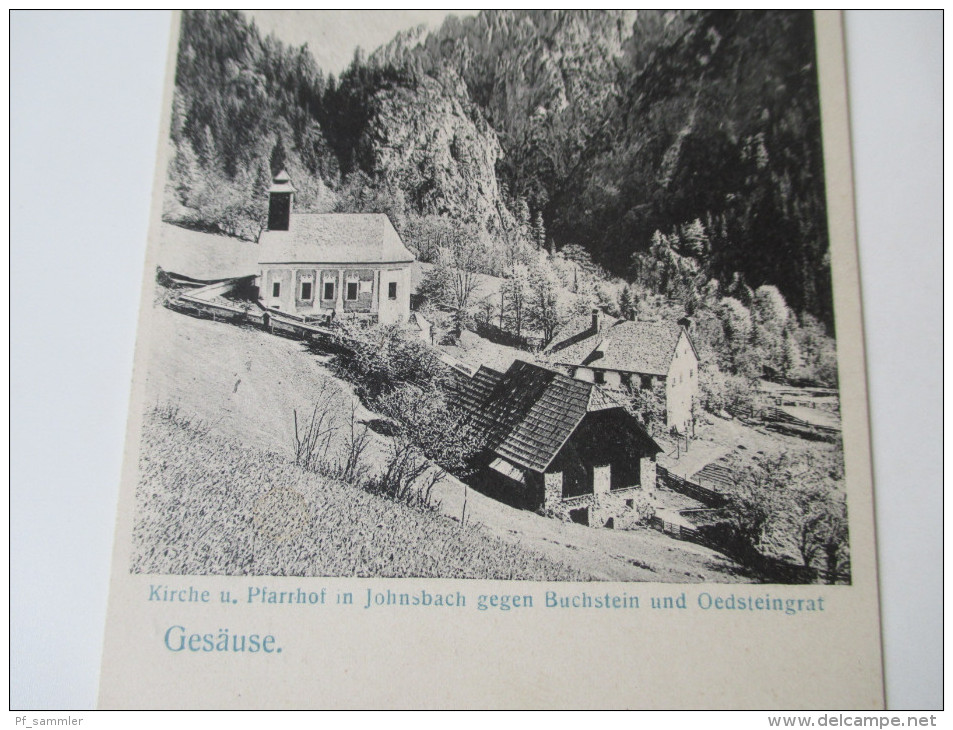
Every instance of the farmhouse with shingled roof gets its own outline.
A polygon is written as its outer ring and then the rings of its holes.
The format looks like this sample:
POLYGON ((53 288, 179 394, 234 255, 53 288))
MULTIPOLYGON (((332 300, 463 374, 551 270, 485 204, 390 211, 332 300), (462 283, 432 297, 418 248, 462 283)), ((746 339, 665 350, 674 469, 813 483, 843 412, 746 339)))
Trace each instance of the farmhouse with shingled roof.
POLYGON ((699 397, 698 356, 687 330, 682 325, 663 322, 618 320, 594 309, 591 317, 576 318, 558 332, 546 350, 556 364, 564 368, 573 378, 593 382, 611 389, 647 389, 664 383, 666 427, 686 434, 691 423, 693 402, 699 397))
POLYGON ((468 414, 486 442, 480 462, 482 483, 503 500, 527 509, 543 509, 559 517, 594 526, 610 525, 631 510, 636 495, 655 492, 655 459, 661 449, 627 410, 605 398, 594 383, 574 379, 554 370, 516 360, 504 374, 483 365, 471 376, 456 372, 451 393, 455 404, 468 414))
POLYGON ((283 171, 274 178, 270 191, 268 225, 259 238, 258 274, 256 283, 262 307, 308 318, 322 316, 331 319, 342 316, 361 319, 375 319, 383 324, 407 323, 410 317, 411 264, 415 259, 385 214, 293 214, 294 189, 287 174, 283 171))

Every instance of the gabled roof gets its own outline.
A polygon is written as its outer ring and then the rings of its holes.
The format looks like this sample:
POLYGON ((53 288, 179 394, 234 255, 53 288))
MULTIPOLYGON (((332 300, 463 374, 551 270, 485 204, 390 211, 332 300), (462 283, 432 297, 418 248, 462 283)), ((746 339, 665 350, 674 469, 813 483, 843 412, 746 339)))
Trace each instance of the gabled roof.
POLYGON ((495 453, 517 464, 538 472, 544 471, 587 413, 591 386, 553 371, 521 361, 515 361, 484 407, 484 414, 495 421, 490 432, 499 437, 490 441, 495 453))
POLYGON ((470 378, 456 373, 453 395, 456 405, 469 413, 477 426, 487 437, 486 447, 493 453, 529 470, 544 472, 588 413, 592 411, 605 409, 606 405, 594 384, 573 379, 558 372, 523 361, 515 361, 504 374, 483 366, 470 378))
POLYGON ((618 320, 597 332, 591 328, 591 318, 585 318, 584 322, 579 318, 574 323, 576 330, 565 328, 547 350, 554 355, 557 362, 569 365, 583 365, 595 368, 649 375, 667 375, 683 328, 677 324, 658 322, 618 320))
POLYGON ((259 264, 314 263, 345 264, 411 263, 416 258, 405 246, 387 216, 383 214, 291 214, 288 231, 264 230, 259 239, 259 264))
POLYGON ((579 364, 600 344, 607 329, 619 321, 610 315, 602 314, 602 329, 600 333, 596 333, 592 326, 592 317, 588 315, 580 315, 572 318, 556 332, 550 344, 545 348, 546 352, 558 355, 558 362, 570 364, 579 364))
POLYGON ((681 332, 681 326, 663 323, 631 321, 619 321, 607 333, 601 358, 595 357, 595 353, 591 354, 586 363, 601 368, 655 375, 666 375, 669 370, 681 332))
POLYGON ((468 377, 457 370, 454 371, 455 375, 450 383, 451 395, 457 406, 470 413, 479 413, 483 405, 503 378, 503 373, 482 365, 472 376, 468 377))

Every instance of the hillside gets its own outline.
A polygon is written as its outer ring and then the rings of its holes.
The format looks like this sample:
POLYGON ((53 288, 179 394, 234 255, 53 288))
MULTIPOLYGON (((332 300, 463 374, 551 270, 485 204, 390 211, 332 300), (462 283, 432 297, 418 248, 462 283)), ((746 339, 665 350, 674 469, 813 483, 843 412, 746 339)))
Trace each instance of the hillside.
MULTIPOLYGON (((200 544, 215 545, 237 531, 241 554, 247 557, 250 511, 269 485, 308 495, 318 488, 332 490, 367 537, 386 523, 375 517, 389 502, 349 485, 332 484, 293 466, 293 410, 308 414, 320 396, 326 411, 346 417, 354 406, 361 421, 376 417, 362 408, 346 384, 337 378, 299 343, 254 329, 189 317, 155 305, 150 324, 153 335, 145 403, 158 411, 147 416, 143 469, 149 476, 140 491, 146 515, 137 528, 142 540, 137 559, 140 569, 187 570, 197 555, 190 546, 202 520, 216 513, 208 499, 225 510, 200 544), (171 556, 155 554, 156 534, 176 534, 177 552, 171 556), (246 480, 241 474, 261 475, 263 467, 271 470, 267 478, 246 480), (367 520, 360 516, 366 504, 367 520)), ((431 535, 439 546, 448 540, 445 523, 457 531, 465 502, 473 559, 501 571, 503 563, 521 566, 519 575, 582 575, 591 580, 646 580, 660 582, 733 582, 750 580, 735 563, 707 548, 671 539, 653 530, 614 531, 564 523, 504 505, 447 476, 432 492, 440 513, 407 516, 403 524, 431 535)), ((467 575, 480 574, 463 558, 447 563, 445 575, 462 576, 460 564, 469 565, 467 575)), ((375 434, 370 458, 378 458, 386 446, 386 437, 375 434)), ((224 570, 239 570, 238 565, 223 556, 217 564, 224 570)), ((433 545, 418 548, 421 555, 435 555, 433 545)), ((269 560, 283 560, 288 555, 274 552, 269 560)), ((316 532, 333 523, 315 523, 316 532)), ((375 560, 368 552, 361 560, 375 560)))
POLYGON ((469 94, 498 132, 505 155, 499 176, 517 201, 524 199, 532 212, 540 211, 557 247, 572 242, 585 246, 596 260, 620 275, 629 273, 633 255, 648 255, 653 231, 666 233, 697 220, 706 226, 709 250, 692 252, 709 276, 723 280, 740 271, 753 288, 765 283, 777 286, 792 305, 831 321, 819 109, 811 14, 806 12, 484 11, 477 17, 451 22, 403 55, 387 49, 379 55, 382 65, 409 56, 403 68, 422 68, 426 74, 450 66, 466 79, 469 94))
POLYGON ((169 574, 418 577, 552 580, 585 579, 585 575, 475 530, 465 530, 447 517, 374 496, 354 487, 309 473, 281 455, 248 448, 244 442, 210 434, 210 427, 177 411, 159 409, 148 414, 142 438, 132 572, 169 574))

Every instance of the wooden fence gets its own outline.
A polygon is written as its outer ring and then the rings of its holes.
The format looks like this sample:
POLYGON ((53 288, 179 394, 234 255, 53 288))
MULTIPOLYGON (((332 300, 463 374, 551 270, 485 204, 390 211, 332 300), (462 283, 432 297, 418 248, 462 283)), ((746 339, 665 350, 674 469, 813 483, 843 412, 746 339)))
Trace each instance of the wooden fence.
POLYGON ((674 474, 663 467, 657 466, 657 479, 663 487, 686 495, 710 507, 721 507, 725 502, 725 498, 717 492, 674 474))
POLYGON ((650 527, 660 531, 676 539, 695 543, 719 552, 723 551, 724 547, 718 543, 706 537, 701 533, 698 530, 666 521, 654 515, 649 522, 650 527))
POLYGON ((780 408, 772 406, 764 408, 762 415, 762 419, 766 421, 784 425, 793 426, 798 429, 802 429, 816 432, 820 435, 830 437, 835 437, 840 435, 840 429, 809 422, 792 415, 780 408))
POLYGON ((761 574, 763 578, 771 582, 790 584, 805 584, 818 582, 829 583, 850 583, 850 574, 845 572, 836 573, 832 581, 830 572, 822 568, 810 567, 793 563, 777 558, 762 555, 752 549, 740 551, 727 544, 708 536, 696 529, 683 526, 653 516, 649 522, 649 526, 673 538, 703 546, 720 553, 761 574))
POLYGON ((745 420, 760 420, 761 416, 761 411, 752 407, 739 404, 727 405, 725 410, 734 417, 745 420))
POLYGON ((332 333, 332 329, 300 316, 272 311, 266 311, 254 306, 248 307, 220 299, 207 300, 190 293, 177 296, 167 301, 167 306, 177 311, 218 321, 227 321, 235 323, 250 322, 266 327, 272 333, 283 334, 302 339, 307 339, 314 335, 328 335, 332 333))
POLYGON ((241 307, 227 305, 186 296, 180 296, 167 302, 168 306, 174 310, 189 314, 210 318, 217 321, 244 321, 247 312, 241 307))
POLYGON ((841 429, 809 422, 792 415, 777 406, 767 406, 763 408, 757 408, 740 405, 732 405, 725 408, 731 415, 742 420, 753 422, 759 422, 767 428, 789 434, 810 439, 832 441, 840 437, 841 429))
POLYGON ((736 482, 735 474, 725 465, 716 461, 708 464, 692 476, 693 481, 702 484, 707 481, 716 487, 716 491, 722 493, 726 490, 731 488, 736 482))

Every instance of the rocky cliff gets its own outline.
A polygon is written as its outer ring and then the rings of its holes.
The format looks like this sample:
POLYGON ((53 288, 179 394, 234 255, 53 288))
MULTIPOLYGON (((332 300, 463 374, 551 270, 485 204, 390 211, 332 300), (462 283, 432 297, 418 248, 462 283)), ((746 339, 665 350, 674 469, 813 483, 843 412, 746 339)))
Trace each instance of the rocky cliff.
POLYGON ((375 110, 359 143, 365 160, 370 160, 371 174, 379 186, 401 191, 409 208, 422 215, 449 216, 458 221, 476 224, 492 235, 511 228, 513 221, 501 194, 496 175, 496 167, 503 154, 496 133, 470 101, 463 81, 453 70, 442 70, 436 77, 423 74, 415 84, 397 85, 375 92, 372 105, 375 110))

